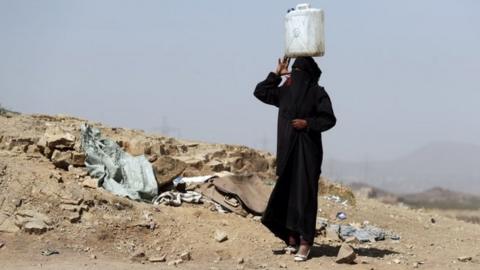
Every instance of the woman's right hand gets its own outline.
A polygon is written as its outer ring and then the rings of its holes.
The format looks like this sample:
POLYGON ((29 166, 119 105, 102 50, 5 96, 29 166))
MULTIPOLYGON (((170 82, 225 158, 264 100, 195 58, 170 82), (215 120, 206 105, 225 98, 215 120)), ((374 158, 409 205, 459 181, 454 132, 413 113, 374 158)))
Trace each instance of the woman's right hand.
POLYGON ((288 69, 290 61, 290 58, 286 57, 283 57, 283 59, 278 58, 278 62, 277 66, 276 71, 275 73, 280 76, 291 74, 290 73, 288 69))

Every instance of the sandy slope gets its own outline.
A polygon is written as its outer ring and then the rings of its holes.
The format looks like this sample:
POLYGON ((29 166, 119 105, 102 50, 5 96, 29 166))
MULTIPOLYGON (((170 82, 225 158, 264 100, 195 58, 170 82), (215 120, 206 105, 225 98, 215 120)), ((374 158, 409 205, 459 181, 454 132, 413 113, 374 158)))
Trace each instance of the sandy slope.
MULTIPOLYGON (((386 240, 370 244, 359 244, 353 245, 359 255, 354 265, 339 265, 334 262, 340 243, 321 237, 316 238, 312 259, 304 263, 294 263, 291 255, 273 255, 270 249, 281 244, 260 223, 252 218, 244 218, 234 214, 223 214, 210 210, 208 205, 195 205, 185 204, 181 207, 155 206, 117 197, 101 190, 83 187, 75 172, 59 171, 40 153, 28 153, 0 150, 0 209, 3 219, 11 219, 15 213, 24 210, 34 210, 47 215, 54 221, 53 229, 41 235, 29 234, 21 231, 14 233, 0 233, 0 240, 6 243, 0 250, 1 269, 219 269, 279 269, 285 267, 289 269, 414 269, 414 264, 420 262, 419 269, 480 269, 480 226, 463 222, 434 213, 387 205, 371 199, 359 198, 355 207, 341 205, 319 197, 319 217, 332 219, 338 210, 346 211, 348 218, 345 222, 356 223, 368 222, 393 231, 401 236, 401 241, 386 240), (83 213, 79 223, 70 223, 71 211, 61 209, 62 200, 82 198, 88 210, 83 213), (132 262, 131 256, 142 251, 149 257, 166 256, 166 262, 154 263, 148 262, 132 262), (189 251, 192 259, 175 266, 169 266, 168 262, 175 260, 185 251, 189 251), (228 241, 217 243, 213 236, 217 229, 228 233, 228 241), (47 248, 58 250, 60 254, 47 257, 40 254, 47 248), (473 256, 470 262, 460 262, 456 259, 461 256, 473 256), (148 228, 150 219, 156 224, 154 229, 148 228)), ((3 133, 14 134, 18 126, 4 126, 3 133)))

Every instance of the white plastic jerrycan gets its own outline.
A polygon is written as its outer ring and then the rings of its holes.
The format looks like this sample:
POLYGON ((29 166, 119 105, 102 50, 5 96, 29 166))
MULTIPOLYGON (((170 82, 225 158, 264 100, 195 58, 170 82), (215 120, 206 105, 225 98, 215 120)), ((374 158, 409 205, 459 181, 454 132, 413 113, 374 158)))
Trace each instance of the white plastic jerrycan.
POLYGON ((285 17, 285 56, 289 57, 310 56, 323 56, 325 52, 324 23, 324 12, 320 9, 310 8, 310 4, 298 4, 295 9, 287 13, 285 17))

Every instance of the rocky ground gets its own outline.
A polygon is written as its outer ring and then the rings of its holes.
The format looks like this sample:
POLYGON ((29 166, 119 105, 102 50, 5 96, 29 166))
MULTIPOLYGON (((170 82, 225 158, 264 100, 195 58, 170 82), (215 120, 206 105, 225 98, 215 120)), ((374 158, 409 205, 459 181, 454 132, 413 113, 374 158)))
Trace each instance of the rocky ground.
MULTIPOLYGON (((78 142, 80 125, 84 120, 63 116, 5 115, 0 116, 0 260, 3 269, 238 269, 480 269, 480 226, 453 219, 441 213, 410 209, 403 206, 389 205, 361 196, 344 204, 333 201, 324 195, 337 193, 349 194, 334 184, 325 184, 319 197, 319 217, 336 223, 335 214, 340 211, 347 213, 347 219, 340 223, 362 224, 369 223, 392 231, 401 236, 400 240, 388 240, 365 244, 350 242, 357 256, 351 264, 336 264, 337 254, 343 241, 329 234, 317 236, 310 261, 295 264, 292 255, 273 255, 271 249, 282 245, 254 216, 242 217, 232 213, 223 214, 213 210, 210 204, 187 204, 177 207, 137 202, 115 196, 97 187, 95 180, 86 175, 82 162, 83 156, 78 142), (58 137, 59 132, 73 137, 58 137)), ((140 131, 106 127, 98 123, 90 123, 102 130, 103 135, 115 140, 131 154, 146 154, 153 163, 164 164, 163 169, 157 169, 157 178, 170 177, 171 171, 181 169, 185 175, 201 175, 222 171, 259 173, 268 185, 273 182, 274 158, 269 154, 256 151, 245 147, 182 141, 171 138, 145 134, 140 131)))

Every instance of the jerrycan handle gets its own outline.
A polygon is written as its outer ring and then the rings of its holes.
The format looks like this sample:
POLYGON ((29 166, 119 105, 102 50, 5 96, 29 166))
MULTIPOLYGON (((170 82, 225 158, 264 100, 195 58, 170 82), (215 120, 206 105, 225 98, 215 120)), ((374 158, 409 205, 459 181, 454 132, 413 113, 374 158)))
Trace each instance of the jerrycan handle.
POLYGON ((304 4, 298 4, 295 9, 298 10, 305 10, 310 8, 310 4, 306 3, 302 3, 304 4))

